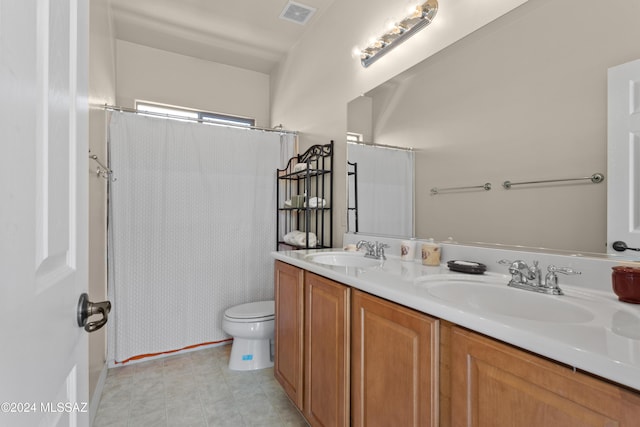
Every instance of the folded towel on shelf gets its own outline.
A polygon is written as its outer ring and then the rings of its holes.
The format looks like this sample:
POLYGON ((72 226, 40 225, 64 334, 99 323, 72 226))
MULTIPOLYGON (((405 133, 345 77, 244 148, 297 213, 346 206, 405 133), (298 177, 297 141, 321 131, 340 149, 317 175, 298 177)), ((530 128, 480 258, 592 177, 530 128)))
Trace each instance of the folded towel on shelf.
POLYGON ((298 163, 294 165, 293 172, 297 172, 301 171, 306 170, 308 166, 307 163, 298 163))
POLYGON ((317 236, 312 232, 308 232, 309 238, 308 246, 307 243, 307 233, 303 231, 295 230, 284 235, 283 240, 287 243, 294 246, 307 247, 317 247, 317 236))
POLYGON ((288 199, 284 201, 284 208, 302 208, 304 205, 304 196, 302 195, 293 195, 291 199, 288 199))
POLYGON ((311 197, 305 205, 306 208, 308 202, 308 207, 313 208, 325 207, 326 205, 326 200, 321 198, 315 197, 311 197))

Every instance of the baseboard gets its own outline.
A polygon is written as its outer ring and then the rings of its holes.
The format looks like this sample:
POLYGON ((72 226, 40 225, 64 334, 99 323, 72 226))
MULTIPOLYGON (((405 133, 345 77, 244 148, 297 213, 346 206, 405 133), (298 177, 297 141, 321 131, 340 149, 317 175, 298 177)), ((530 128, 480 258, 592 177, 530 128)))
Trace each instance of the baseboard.
POLYGON ((108 370, 107 362, 103 367, 98 380, 92 397, 90 401, 89 409, 90 421, 90 426, 92 426, 96 417, 101 397, 104 387, 108 370))

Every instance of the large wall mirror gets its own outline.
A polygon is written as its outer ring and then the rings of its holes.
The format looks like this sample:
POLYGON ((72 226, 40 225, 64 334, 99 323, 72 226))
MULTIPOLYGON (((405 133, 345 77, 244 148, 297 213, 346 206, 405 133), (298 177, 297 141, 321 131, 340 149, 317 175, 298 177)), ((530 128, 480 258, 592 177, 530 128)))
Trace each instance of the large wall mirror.
MULTIPOLYGON (((541 0, 527 3, 349 103, 348 108, 348 131, 361 135, 369 146, 411 147, 415 164, 413 183, 414 229, 398 231, 383 228, 371 229, 359 228, 360 232, 388 235, 414 235, 420 238, 453 239, 460 242, 479 242, 597 253, 606 253, 607 182, 596 184, 583 181, 518 186, 508 190, 502 187, 503 181, 519 182, 584 177, 597 173, 607 174, 607 69, 640 57, 640 45, 634 42, 640 35, 640 29, 628 15, 638 12, 638 7, 621 0, 608 3, 606 20, 576 0, 559 3, 541 0), (475 187, 471 189, 432 194, 431 188, 475 187), (484 190, 484 183, 491 183, 491 190, 484 190), (597 28, 587 23, 598 21, 597 28)), ((379 196, 380 206, 393 204, 379 196)), ((404 171, 393 172, 389 163, 386 175, 393 175, 404 171)), ((348 161, 352 156, 352 146, 348 144, 348 161)), ((360 208, 359 217, 366 213, 360 208)))
POLYGON ((377 122, 378 103, 384 103, 386 84, 348 103, 348 127, 349 131, 347 145, 347 200, 348 232, 404 237, 413 237, 415 232, 414 212, 415 178, 415 153, 411 147, 395 146, 388 146, 373 142, 374 129, 372 124, 377 122))

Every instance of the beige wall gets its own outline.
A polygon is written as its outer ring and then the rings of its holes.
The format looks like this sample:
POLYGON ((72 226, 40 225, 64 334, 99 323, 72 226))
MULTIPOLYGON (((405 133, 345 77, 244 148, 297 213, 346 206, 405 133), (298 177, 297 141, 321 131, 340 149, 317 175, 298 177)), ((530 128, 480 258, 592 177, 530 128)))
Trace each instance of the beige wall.
MULTIPOLYGON (((106 0, 92 0, 90 6, 90 41, 89 100, 90 104, 89 119, 89 149, 106 163, 105 111, 98 106, 113 103, 115 99, 115 73, 114 48, 106 0)), ((90 159, 89 190, 89 293, 91 301, 102 301, 107 299, 106 266, 106 181, 94 174, 96 164, 90 159)), ((89 335, 89 383, 90 397, 92 398, 101 373, 105 365, 106 351, 106 327, 89 335)))
POLYGON ((134 107, 137 99, 192 108, 202 110, 254 118, 257 126, 269 127, 269 76, 265 74, 198 59, 122 41, 117 41, 117 104, 124 107, 134 107))
MULTIPOLYGON (((365 71, 347 53, 361 24, 354 14, 358 5, 335 3, 307 33, 273 79, 272 119, 303 132, 302 142, 319 143, 334 138, 343 148, 347 102, 411 65, 404 58, 427 59, 403 91, 401 107, 387 112, 385 125, 375 124, 378 143, 393 145, 409 144, 423 149, 417 169, 417 191, 422 194, 417 205, 417 235, 442 239, 451 236, 459 240, 499 242, 603 252, 606 239, 606 184, 559 187, 552 189, 502 191, 501 181, 583 176, 606 171, 606 80, 609 67, 640 57, 640 28, 634 20, 640 13, 640 3, 623 0, 612 0, 603 7, 594 1, 564 0, 530 0, 522 6, 430 57, 427 40, 410 40, 365 71), (423 197, 434 186, 478 185, 491 180, 496 190, 458 195, 423 197), (326 28, 342 28, 350 18, 353 22, 343 41, 327 39, 326 28), (309 67, 311 53, 322 59, 309 67), (301 109, 296 103, 298 93, 305 103, 301 109)), ((343 228, 344 195, 336 194, 337 223, 343 228)), ((344 172, 338 171, 335 182, 337 193, 344 192, 344 172)), ((369 7, 388 9, 390 5, 376 4, 369 7)), ((415 37, 429 34, 431 25, 415 37)))
POLYGON ((556 2, 533 0, 526 5, 432 58, 398 88, 403 100, 392 112, 384 112, 385 125, 379 132, 379 142, 401 140, 423 149, 418 157, 417 235, 442 239, 452 236, 457 240, 512 244, 577 250, 585 252, 606 252, 606 183, 528 187, 521 187, 506 191, 500 186, 505 180, 518 181, 589 176, 597 172, 607 173, 607 68, 640 57, 640 30, 634 18, 640 11, 639 3, 618 0, 607 3, 606 12, 577 1, 556 2), (493 183, 493 191, 429 196, 430 187, 480 185, 486 182, 493 183), (434 85, 423 85, 422 82, 438 82, 434 85))
POLYGON ((348 102, 445 47, 527 0, 496 0, 479 8, 474 0, 456 0, 440 8, 437 19, 429 26, 379 61, 366 69, 351 55, 355 46, 363 47, 372 35, 379 35, 390 18, 405 13, 403 4, 381 0, 353 0, 348 2, 335 2, 313 23, 272 76, 271 97, 271 109, 272 123, 282 123, 286 128, 299 130, 301 150, 312 144, 323 144, 335 139, 334 222, 334 241, 339 246, 346 227, 346 146, 345 139, 348 102))

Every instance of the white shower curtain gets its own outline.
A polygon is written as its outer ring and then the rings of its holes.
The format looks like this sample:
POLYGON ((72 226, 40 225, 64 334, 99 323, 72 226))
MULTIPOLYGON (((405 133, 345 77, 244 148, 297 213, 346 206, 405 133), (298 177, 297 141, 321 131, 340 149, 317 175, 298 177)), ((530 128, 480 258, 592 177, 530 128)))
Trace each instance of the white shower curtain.
POLYGON ((228 338, 221 329, 223 310, 236 304, 273 298, 273 263, 270 253, 276 239, 275 220, 275 171, 293 151, 293 136, 275 133, 199 124, 116 112, 112 114, 109 127, 110 165, 116 180, 110 185, 109 252, 109 291, 114 313, 110 316, 109 361, 121 362, 138 355, 159 353, 228 338))
MULTIPOLYGON (((362 144, 348 144, 348 161, 357 163, 358 197, 358 218, 359 232, 387 235, 413 237, 414 185, 414 151, 362 144)), ((348 192, 350 197, 349 206, 355 206, 353 181, 350 179, 348 192)), ((354 216, 350 216, 349 230, 355 230, 354 216)))

